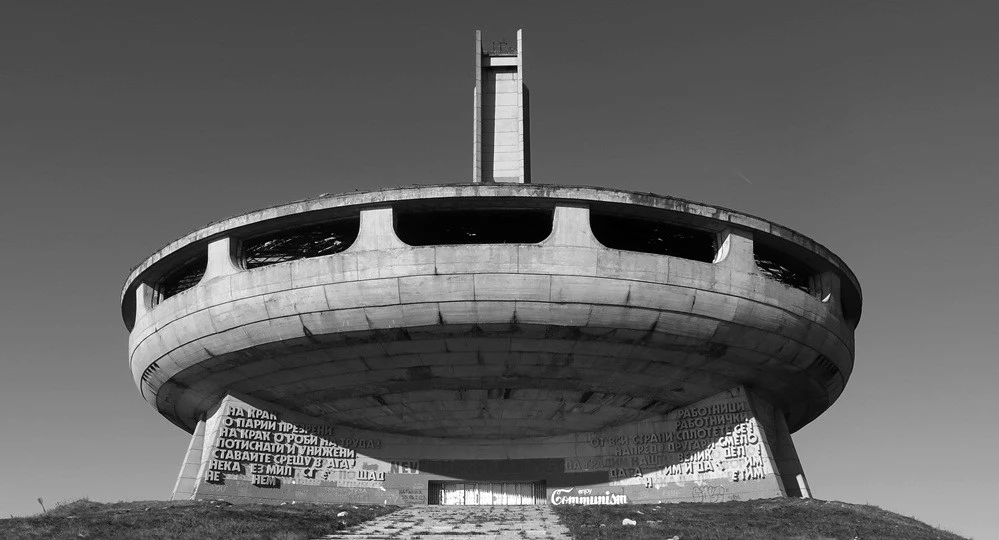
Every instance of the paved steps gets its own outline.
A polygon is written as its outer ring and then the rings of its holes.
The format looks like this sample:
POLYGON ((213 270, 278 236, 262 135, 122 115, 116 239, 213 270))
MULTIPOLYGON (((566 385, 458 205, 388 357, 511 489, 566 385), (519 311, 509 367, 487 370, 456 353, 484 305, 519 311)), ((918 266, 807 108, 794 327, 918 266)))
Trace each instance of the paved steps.
POLYGON ((361 524, 351 529, 325 536, 321 540, 340 539, 363 540, 401 540, 418 538, 422 540, 454 540, 458 538, 471 538, 477 540, 523 540, 528 539, 567 540, 571 538, 566 528, 558 522, 558 518, 549 506, 412 506, 361 524))

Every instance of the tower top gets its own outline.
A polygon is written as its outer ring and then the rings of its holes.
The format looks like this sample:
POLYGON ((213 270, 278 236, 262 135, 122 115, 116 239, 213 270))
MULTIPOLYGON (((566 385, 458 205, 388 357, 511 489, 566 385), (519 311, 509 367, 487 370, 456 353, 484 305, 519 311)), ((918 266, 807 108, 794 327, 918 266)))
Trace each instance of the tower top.
POLYGON ((473 182, 530 183, 529 136, 529 92, 523 81, 523 30, 518 30, 515 45, 505 41, 493 42, 484 46, 481 31, 475 31, 475 51, 476 65, 474 99, 473 168, 473 182))

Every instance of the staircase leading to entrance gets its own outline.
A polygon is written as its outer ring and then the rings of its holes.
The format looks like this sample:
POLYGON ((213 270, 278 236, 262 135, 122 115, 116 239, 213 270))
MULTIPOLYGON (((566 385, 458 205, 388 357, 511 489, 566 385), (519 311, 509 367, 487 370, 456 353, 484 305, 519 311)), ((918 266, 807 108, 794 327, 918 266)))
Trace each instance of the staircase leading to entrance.
POLYGON ((382 540, 394 539, 451 540, 458 538, 470 538, 482 540, 513 540, 536 539, 567 540, 571 538, 566 527, 560 524, 557 517, 549 506, 415 506, 406 508, 361 524, 351 529, 323 537, 323 539, 382 540))

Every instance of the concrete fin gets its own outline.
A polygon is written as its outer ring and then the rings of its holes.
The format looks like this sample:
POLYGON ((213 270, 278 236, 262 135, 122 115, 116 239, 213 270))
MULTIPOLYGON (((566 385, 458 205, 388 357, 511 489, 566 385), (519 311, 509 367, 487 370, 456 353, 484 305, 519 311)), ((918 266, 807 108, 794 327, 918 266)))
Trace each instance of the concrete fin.
POLYGON ((202 419, 197 425, 193 434, 172 494, 171 500, 194 500, 199 473, 203 459, 204 440, 206 423, 202 419))

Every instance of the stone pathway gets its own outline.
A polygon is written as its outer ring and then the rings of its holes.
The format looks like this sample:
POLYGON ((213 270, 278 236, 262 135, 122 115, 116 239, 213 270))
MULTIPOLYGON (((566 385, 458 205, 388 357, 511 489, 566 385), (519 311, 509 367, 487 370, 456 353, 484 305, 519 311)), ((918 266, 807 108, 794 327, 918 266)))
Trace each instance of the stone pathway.
POLYGON ((369 540, 386 539, 454 540, 458 538, 472 538, 478 540, 521 540, 530 539, 567 540, 571 538, 566 527, 560 524, 556 516, 549 506, 412 506, 375 519, 339 533, 325 536, 322 540, 335 539, 369 540))

